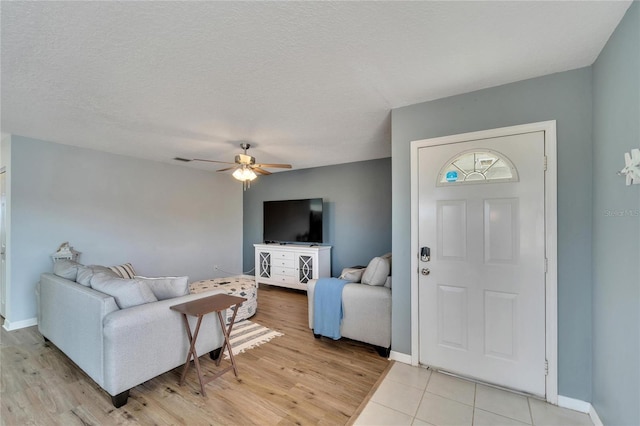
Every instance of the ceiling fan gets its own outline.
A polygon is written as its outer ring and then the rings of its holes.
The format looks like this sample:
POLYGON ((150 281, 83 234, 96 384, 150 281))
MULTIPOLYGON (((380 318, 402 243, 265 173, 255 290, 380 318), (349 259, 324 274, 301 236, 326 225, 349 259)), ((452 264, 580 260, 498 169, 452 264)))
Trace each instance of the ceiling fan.
POLYGON ((232 176, 236 179, 243 182, 244 191, 250 187, 250 182, 254 180, 257 176, 257 173, 263 175, 268 175, 272 173, 264 169, 267 168, 283 168, 290 169, 293 167, 289 164, 279 164, 257 163, 256 164, 255 157, 248 155, 247 150, 252 146, 248 143, 241 143, 240 147, 244 150, 244 154, 239 154, 235 156, 235 162, 228 162, 196 158, 192 159, 177 157, 173 158, 178 161, 189 162, 196 161, 225 164, 229 164, 233 166, 217 170, 217 172, 221 172, 233 170, 232 176))

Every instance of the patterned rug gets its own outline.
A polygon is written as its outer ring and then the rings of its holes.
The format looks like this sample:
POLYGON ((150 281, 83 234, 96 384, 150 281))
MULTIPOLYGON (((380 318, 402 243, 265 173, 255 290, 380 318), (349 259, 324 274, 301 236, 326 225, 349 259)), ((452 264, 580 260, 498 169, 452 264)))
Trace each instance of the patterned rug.
MULTIPOLYGON (((268 342, 275 337, 283 336, 285 334, 271 330, 259 324, 246 320, 244 320, 234 324, 230 337, 230 341, 234 356, 261 345, 268 342)), ((225 359, 229 359, 228 351, 225 350, 224 357, 225 359)))

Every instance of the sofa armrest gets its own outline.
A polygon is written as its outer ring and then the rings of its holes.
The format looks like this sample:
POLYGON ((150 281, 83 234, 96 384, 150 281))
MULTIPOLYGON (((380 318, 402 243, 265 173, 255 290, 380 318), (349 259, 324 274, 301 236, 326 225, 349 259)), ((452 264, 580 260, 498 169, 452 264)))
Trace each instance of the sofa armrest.
POLYGON ((43 273, 37 286, 38 300, 38 329, 41 334, 52 342, 95 381, 102 386, 103 380, 103 319, 111 313, 119 311, 114 298, 89 288, 50 273, 43 273))
POLYGON ((343 292, 343 317, 341 329, 341 334, 345 337, 386 348, 390 347, 391 343, 391 289, 383 286, 372 286, 364 284, 353 283, 345 285, 343 292))
POLYGON ((317 279, 310 279, 307 284, 307 290, 308 312, 308 325, 311 330, 314 326, 314 296, 315 286, 317 282, 317 279))
MULTIPOLYGON (((184 364, 189 347, 188 339, 181 314, 169 308, 172 306, 216 294, 224 294, 224 290, 213 290, 211 291, 140 305, 115 312, 106 317, 104 322, 105 356, 104 372, 105 380, 104 388, 110 395, 116 395, 156 376, 184 364)), ((203 355, 222 346, 223 337, 216 312, 204 316, 197 341, 196 348, 198 355, 203 355)), ((191 330, 195 329, 196 318, 189 317, 191 330)))

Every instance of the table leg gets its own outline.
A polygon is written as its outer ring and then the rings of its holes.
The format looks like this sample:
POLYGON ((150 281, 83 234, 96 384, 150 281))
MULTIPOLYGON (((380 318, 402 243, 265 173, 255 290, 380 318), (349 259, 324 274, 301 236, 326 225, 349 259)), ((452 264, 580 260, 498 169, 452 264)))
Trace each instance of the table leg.
POLYGON ((191 349, 191 344, 193 339, 189 324, 188 319, 186 314, 182 314, 183 321, 185 326, 189 342, 190 348, 188 351, 187 356, 181 377, 179 383, 180 387, 184 382, 185 378, 189 368, 189 365, 192 354, 191 349))
POLYGON ((192 356, 193 356, 194 362, 198 377, 202 396, 207 396, 204 388, 204 381, 201 370, 197 353, 196 352, 195 347, 200 327, 202 322, 203 316, 199 315, 193 335, 192 336, 188 321, 187 316, 183 314, 183 316, 188 337, 190 342, 190 346, 185 365, 179 384, 182 385, 184 381, 189 367, 189 363, 192 356))
POLYGON ((233 314, 228 327, 225 327, 225 323, 221 312, 219 311, 217 312, 224 337, 225 342, 222 350, 217 360, 216 361, 216 365, 219 365, 224 351, 225 345, 228 351, 231 363, 234 373, 237 378, 238 374, 237 368, 235 360, 230 342, 230 334, 232 330, 235 320, 239 305, 235 305, 233 314))

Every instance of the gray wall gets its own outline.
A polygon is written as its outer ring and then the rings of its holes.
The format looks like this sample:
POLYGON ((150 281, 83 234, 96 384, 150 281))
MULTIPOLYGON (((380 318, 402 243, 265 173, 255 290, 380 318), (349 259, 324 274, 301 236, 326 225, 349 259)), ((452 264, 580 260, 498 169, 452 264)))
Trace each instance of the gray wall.
POLYGON ((594 187, 593 216, 593 405, 605 425, 640 425, 640 185, 625 186, 624 179, 614 173, 624 166, 623 153, 640 147, 640 4, 635 3, 631 7, 601 53, 593 67, 594 105, 593 118, 594 142, 593 183, 594 187))
POLYGON ((253 244, 262 242, 263 201, 310 198, 324 198, 323 217, 324 245, 332 245, 332 276, 338 276, 343 267, 366 264, 374 257, 391 251, 391 160, 386 158, 375 160, 277 173, 264 177, 259 177, 244 194, 244 269, 248 270, 254 267, 254 249, 253 244))
POLYGON ((12 181, 11 204, 11 251, 12 267, 10 299, 10 322, 26 320, 36 316, 35 287, 41 272, 53 270, 50 256, 62 242, 68 241, 81 253, 80 263, 110 265, 131 262, 139 274, 148 276, 187 275, 193 280, 215 276, 213 268, 214 263, 232 271, 241 269, 242 220, 242 189, 238 182, 228 177, 179 166, 147 161, 21 137, 13 135, 12 139, 11 164, 12 181))
POLYGON ((591 84, 591 68, 584 68, 401 108, 392 111, 393 227, 394 283, 393 305, 392 350, 409 354, 411 351, 410 262, 410 142, 415 140, 549 120, 557 120, 558 168, 558 318, 559 394, 590 402, 591 394, 591 317, 591 232, 592 210, 591 202, 592 182, 588 175, 592 161, 591 113, 592 109, 591 84))

